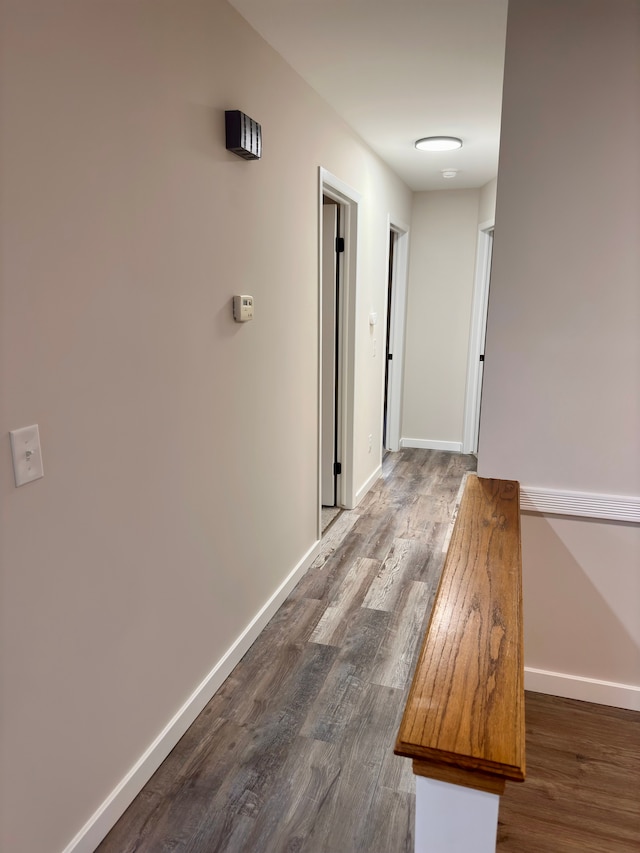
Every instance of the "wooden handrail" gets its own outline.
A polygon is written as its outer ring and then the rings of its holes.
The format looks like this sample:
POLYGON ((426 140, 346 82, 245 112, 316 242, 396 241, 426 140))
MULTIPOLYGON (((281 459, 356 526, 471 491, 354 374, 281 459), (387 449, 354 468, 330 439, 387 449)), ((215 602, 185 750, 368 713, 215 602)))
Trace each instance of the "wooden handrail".
POLYGON ((467 480, 434 605, 409 694, 395 748, 396 754, 412 758, 414 774, 498 794, 503 792, 506 780, 524 781, 525 770, 523 638, 519 490, 518 482, 479 478, 472 474, 467 480))

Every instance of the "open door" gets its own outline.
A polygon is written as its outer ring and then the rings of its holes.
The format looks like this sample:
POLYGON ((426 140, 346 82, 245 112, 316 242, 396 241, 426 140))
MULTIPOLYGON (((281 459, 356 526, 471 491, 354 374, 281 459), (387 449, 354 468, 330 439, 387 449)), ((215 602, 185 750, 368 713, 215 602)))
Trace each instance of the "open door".
POLYGON ((383 454, 389 447, 389 406, 391 373, 390 364, 393 358, 392 343, 392 318, 394 273, 394 251, 397 234, 390 228, 389 233, 389 261, 388 266, 386 328, 385 365, 383 406, 383 444, 382 448, 383 454))
POLYGON ((323 481, 329 484, 333 478, 333 504, 342 508, 353 509, 358 501, 354 484, 355 410, 355 334, 359 207, 362 200, 361 194, 320 166, 318 172, 318 264, 319 268, 318 289, 318 350, 319 364, 318 403, 321 414, 318 432, 318 531, 321 535, 321 503, 331 505, 329 493, 323 496, 323 481), (329 311, 335 306, 334 318, 323 321, 324 307, 329 311), (335 207, 337 220, 335 225, 333 214, 324 214, 324 208, 335 207), (333 283, 335 300, 328 296, 325 303, 323 296, 327 290, 331 292, 333 283), (325 289, 323 278, 323 270, 328 270, 325 289), (335 427, 332 432, 330 423, 332 419, 335 427), (324 228, 324 215, 328 221, 324 228))
POLYGON ((484 370, 485 350, 486 332, 491 271, 493 248, 493 230, 487 232, 488 239, 485 275, 486 284, 480 321, 480 350, 476 364, 476 383, 477 391, 475 405, 475 410, 473 414, 473 430, 472 453, 477 454, 479 444, 484 370))
POLYGON ((337 463, 338 346, 339 266, 337 260, 337 255, 339 224, 339 205, 325 196, 323 200, 322 213, 322 305, 321 334, 322 356, 322 410, 321 433, 321 502, 323 506, 335 506, 337 502, 337 463))
POLYGON ((478 450, 484 365, 486 332, 492 259, 494 231, 493 223, 484 223, 479 230, 476 270, 469 345, 463 439, 463 452, 477 454, 478 450))
POLYGON ((386 337, 383 398, 382 452, 400 450, 401 394, 402 388, 408 260, 409 227, 390 217, 388 221, 388 255, 386 317, 386 337))

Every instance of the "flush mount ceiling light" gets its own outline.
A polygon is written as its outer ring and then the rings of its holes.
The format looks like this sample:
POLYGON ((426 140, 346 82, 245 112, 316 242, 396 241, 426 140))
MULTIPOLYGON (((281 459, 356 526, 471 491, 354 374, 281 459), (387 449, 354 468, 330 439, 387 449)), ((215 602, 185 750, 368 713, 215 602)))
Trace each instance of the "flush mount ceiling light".
POLYGON ((433 136, 420 139, 415 142, 416 149, 428 151, 445 151, 457 149, 462 147, 462 140, 456 137, 446 136, 433 136))
POLYGON ((452 179, 456 177, 459 170, 455 169, 443 169, 441 170, 442 174, 442 177, 446 179, 452 179))

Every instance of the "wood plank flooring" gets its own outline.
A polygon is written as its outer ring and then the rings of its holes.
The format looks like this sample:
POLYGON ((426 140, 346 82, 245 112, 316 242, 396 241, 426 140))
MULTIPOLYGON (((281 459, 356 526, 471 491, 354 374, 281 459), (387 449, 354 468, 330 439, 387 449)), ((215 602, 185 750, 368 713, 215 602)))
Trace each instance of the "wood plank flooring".
POLYGON ((534 693, 527 693, 525 704, 527 758, 527 776, 524 784, 508 784, 500 801, 497 853, 636 853, 640 850, 640 713, 534 693))
MULTIPOLYGON (((371 853, 409 853, 413 851, 414 781, 410 761, 393 755, 393 747, 413 669, 443 564, 443 553, 461 481, 474 466, 474 458, 441 452, 407 449, 385 457, 382 477, 355 511, 343 511, 326 532, 318 558, 237 667, 100 846, 99 853, 371 853)), ((572 708, 566 723, 556 721, 568 708, 547 712, 543 696, 541 701, 527 721, 527 734, 541 743, 534 759, 528 742, 528 780, 522 785, 508 785, 500 822, 499 853, 563 853, 567 851, 614 853, 640 849, 640 830, 633 828, 634 808, 623 798, 621 816, 616 813, 617 787, 602 808, 602 822, 623 828, 585 844, 570 816, 577 783, 585 787, 584 800, 597 802, 597 791, 621 765, 624 781, 619 787, 638 790, 638 770, 622 745, 637 737, 639 714, 619 720, 612 708, 611 725, 593 724, 585 742, 560 750, 566 732, 575 735, 572 708), (622 726, 613 747, 605 745, 604 732, 622 726), (547 726, 560 728, 555 744, 548 742, 547 726)))
POLYGON ((393 746, 418 651, 442 568, 443 546, 463 475, 474 468, 474 458, 434 451, 408 450, 386 456, 382 477, 355 511, 343 511, 328 529, 316 561, 235 670, 98 849, 102 853, 150 851, 285 853, 413 851, 414 785, 411 762, 393 755, 393 746))

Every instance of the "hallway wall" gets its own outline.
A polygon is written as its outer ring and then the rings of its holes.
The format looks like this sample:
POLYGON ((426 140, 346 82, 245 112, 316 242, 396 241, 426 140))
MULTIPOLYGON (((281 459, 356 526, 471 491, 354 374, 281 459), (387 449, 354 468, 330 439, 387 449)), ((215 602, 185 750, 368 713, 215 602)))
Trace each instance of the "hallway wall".
MULTIPOLYGON (((524 489, 557 490, 575 502, 574 493, 587 493, 597 505, 610 495, 623 497, 631 510, 640 497, 640 191, 640 4, 634 0, 511 0, 508 22, 499 181, 479 454, 480 475, 519 479, 524 489)), ((640 705, 640 525, 615 518, 603 521, 581 516, 578 507, 574 517, 533 512, 523 518, 523 557, 525 577, 525 651, 527 667, 543 671, 535 686, 576 698, 640 705)))
POLYGON ((405 348, 405 367, 402 430, 403 446, 432 447, 454 450, 461 450, 471 306, 473 292, 480 195, 479 189, 422 192, 414 193, 405 348))
POLYGON ((2 104, 2 467, 2 807, 0 848, 15 853, 53 853, 66 847, 316 542, 318 501, 317 171, 320 164, 363 193, 356 352, 356 489, 368 480, 380 458, 365 451, 368 433, 380 434, 383 361, 370 352, 368 313, 385 311, 387 216, 410 222, 412 194, 224 0, 110 2, 75 0, 2 0, 1 54, 2 104), (45 478, 15 490, 10 459, 8 430, 34 423, 40 426, 45 478), (241 109, 263 124, 264 155, 260 162, 244 162, 224 148, 224 109, 241 109), (231 296, 239 292, 255 296, 255 320, 242 326, 232 321, 231 296))

